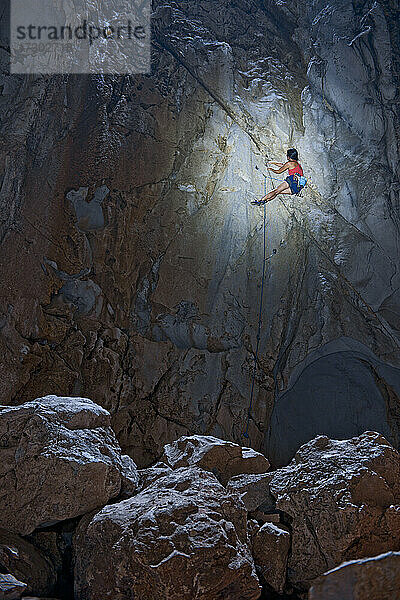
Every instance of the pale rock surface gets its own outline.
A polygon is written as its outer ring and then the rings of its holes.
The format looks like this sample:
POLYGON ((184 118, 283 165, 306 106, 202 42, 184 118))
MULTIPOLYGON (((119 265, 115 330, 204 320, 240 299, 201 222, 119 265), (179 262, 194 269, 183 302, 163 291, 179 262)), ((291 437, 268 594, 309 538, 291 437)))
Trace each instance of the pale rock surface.
POLYGON ((0 600, 18 600, 26 589, 26 584, 16 579, 13 575, 9 574, 0 574, 0 600))
POLYGON ((264 523, 252 537, 253 547, 253 556, 257 573, 260 577, 260 582, 269 584, 277 593, 283 593, 286 580, 288 556, 291 543, 291 538, 289 530, 282 525, 276 525, 272 523, 264 523))
POLYGON ((400 596, 400 552, 389 552, 373 557, 346 562, 320 576, 313 584, 309 591, 309 600, 398 600, 400 596))
POLYGON ((110 425, 110 414, 104 409, 85 398, 62 398, 55 396, 48 396, 17 406, 0 408, 0 435, 2 442, 0 453, 0 525, 24 536, 39 527, 75 517, 102 506, 119 493, 121 485, 121 451, 110 425))
POLYGON ((192 436, 184 436, 172 443, 165 446, 162 460, 174 469, 184 466, 192 466, 196 465, 206 470, 213 472, 224 485, 235 475, 244 473, 251 474, 258 474, 268 472, 270 465, 266 457, 250 448, 242 447, 235 443, 218 439, 212 436, 204 436, 194 435, 192 436))
POLYGON ((292 545, 288 565, 288 581, 297 588, 307 589, 314 578, 344 561, 369 556, 377 552, 400 549, 400 454, 377 432, 367 432, 348 440, 332 440, 324 436, 319 436, 301 447, 290 464, 286 467, 271 473, 270 488, 272 494, 276 499, 276 507, 290 517, 292 535, 292 545))
POLYGON ((154 482, 136 496, 105 508, 96 514, 85 516, 78 527, 75 539, 75 595, 81 600, 115 599, 118 590, 118 600, 127 600, 133 597, 154 600, 165 598, 172 600, 256 600, 261 594, 248 544, 246 510, 240 501, 228 494, 213 474, 196 467, 184 467, 177 469, 154 482))

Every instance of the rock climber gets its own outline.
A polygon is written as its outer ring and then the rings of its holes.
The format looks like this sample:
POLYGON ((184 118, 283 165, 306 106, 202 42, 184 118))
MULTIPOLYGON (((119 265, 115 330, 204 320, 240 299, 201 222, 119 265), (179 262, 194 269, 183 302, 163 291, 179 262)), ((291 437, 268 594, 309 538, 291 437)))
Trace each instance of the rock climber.
POLYGON ((306 180, 303 173, 303 170, 299 162, 298 151, 294 148, 292 148, 287 151, 287 163, 270 162, 279 167, 279 169, 267 168, 271 171, 278 174, 282 173, 288 169, 289 174, 283 182, 276 188, 268 193, 262 198, 259 200, 252 201, 251 204, 257 205, 261 205, 273 199, 280 194, 293 194, 298 195, 306 184, 306 180))

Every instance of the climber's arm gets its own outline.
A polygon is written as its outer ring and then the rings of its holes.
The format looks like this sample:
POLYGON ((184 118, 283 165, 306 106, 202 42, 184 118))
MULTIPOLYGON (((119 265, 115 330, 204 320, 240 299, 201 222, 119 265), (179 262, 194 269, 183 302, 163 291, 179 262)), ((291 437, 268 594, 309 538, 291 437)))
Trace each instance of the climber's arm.
POLYGON ((277 174, 279 174, 283 172, 289 168, 290 164, 289 160, 288 162, 285 163, 278 169, 269 168, 271 171, 277 174))

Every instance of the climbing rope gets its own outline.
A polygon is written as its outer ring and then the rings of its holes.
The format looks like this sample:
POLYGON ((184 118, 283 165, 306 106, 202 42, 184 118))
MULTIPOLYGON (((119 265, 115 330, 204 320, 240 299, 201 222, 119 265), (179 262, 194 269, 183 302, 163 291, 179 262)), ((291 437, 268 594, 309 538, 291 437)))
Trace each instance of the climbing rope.
MULTIPOLYGON (((331 263, 338 275, 370 314, 374 316, 379 324, 396 346, 400 348, 399 340, 387 326, 386 322, 373 309, 369 304, 341 271, 328 254, 322 248, 314 236, 303 223, 300 222, 294 213, 290 211, 286 204, 281 197, 277 197, 288 213, 316 246, 323 256, 331 263)), ((248 430, 251 417, 251 412, 253 404, 254 389, 259 349, 262 320, 262 309, 264 288, 265 272, 265 266, 266 260, 272 256, 266 258, 266 203, 264 203, 263 230, 264 234, 263 247, 263 265, 259 312, 257 338, 256 351, 254 357, 254 364, 251 387, 250 399, 246 424, 246 428, 243 434, 244 438, 249 438, 248 430)), ((264 179, 264 191, 266 195, 266 185, 267 175, 262 172, 264 179)), ((278 180, 272 177, 268 167, 266 168, 273 187, 273 180, 278 180)), ((332 208, 329 202, 322 202, 326 205, 332 208)), ((274 249, 272 254, 276 254, 276 249, 274 249)))
MULTIPOLYGON (((256 341, 256 350, 254 356, 254 362, 251 386, 250 398, 248 410, 245 430, 243 433, 243 437, 249 439, 249 427, 253 402, 255 382, 256 375, 262 324, 262 312, 264 288, 265 276, 265 266, 267 260, 277 253, 277 249, 273 249, 273 254, 266 258, 266 203, 264 203, 263 208, 263 262, 261 286, 259 306, 258 327, 256 341)), ((262 172, 264 179, 264 195, 266 195, 267 181, 267 175, 262 172)), ((267 168, 269 176, 273 187, 273 180, 279 180, 272 177, 268 167, 267 168)), ((255 168, 259 171, 258 167, 255 168)))
MULTIPOLYGON (((242 436, 249 439, 249 433, 248 433, 252 407, 253 403, 254 388, 255 382, 259 349, 262 320, 262 311, 264 287, 266 258, 266 203, 264 203, 263 210, 263 261, 262 276, 260 296, 257 338, 256 349, 254 356, 254 362, 252 380, 250 398, 247 417, 246 428, 242 436)), ((264 193, 266 196, 266 176, 264 173, 264 193)))

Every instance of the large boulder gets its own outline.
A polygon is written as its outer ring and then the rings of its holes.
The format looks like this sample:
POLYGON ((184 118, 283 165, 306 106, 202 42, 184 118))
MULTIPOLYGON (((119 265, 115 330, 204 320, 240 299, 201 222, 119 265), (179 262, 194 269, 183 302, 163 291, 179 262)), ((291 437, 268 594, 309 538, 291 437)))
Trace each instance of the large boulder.
POLYGON ((18 406, 0 408, 0 437, 2 441, 0 449, 0 526, 23 535, 29 534, 36 528, 81 515, 102 506, 119 493, 121 485, 121 451, 110 425, 110 414, 88 399, 47 396, 18 406))
POLYGON ((226 487, 228 491, 239 494, 247 509, 250 512, 257 510, 269 511, 274 512, 275 506, 275 501, 271 495, 269 486, 270 482, 271 474, 268 473, 264 474, 244 474, 235 476, 230 479, 226 487))
POLYGON ((252 544, 253 556, 257 573, 260 577, 261 583, 266 583, 279 593, 283 593, 286 581, 287 562, 291 543, 291 539, 290 532, 282 525, 276 525, 272 523, 264 523, 253 536, 252 544))
POLYGON ((0 565, 20 580, 26 583, 25 588, 28 593, 43 595, 47 595, 53 592, 56 582, 56 570, 50 559, 41 550, 31 543, 15 534, 0 528, 0 565))
POLYGON ((166 464, 160 461, 151 467, 144 469, 138 470, 139 476, 139 481, 140 491, 152 484, 155 481, 161 477, 166 475, 172 472, 172 469, 166 464))
POLYGON ((16 600, 20 599, 23 593, 26 589, 26 584, 16 579, 13 575, 9 574, 0 574, 0 600, 16 600))
POLYGON ((309 600, 395 600, 400 598, 400 552, 389 552, 374 557, 346 562, 318 578, 309 591, 309 600))
POLYGON ((276 508, 290 516, 292 535, 292 546, 288 565, 289 583, 300 589, 307 589, 314 578, 344 561, 373 555, 381 552, 400 549, 400 455, 379 433, 365 432, 360 436, 340 441, 320 436, 302 446, 288 466, 271 473, 270 490, 276 501, 276 508))
POLYGON ((198 466, 215 474, 221 483, 226 484, 230 478, 236 475, 245 473, 250 474, 258 474, 268 472, 270 465, 266 457, 250 448, 242 447, 232 442, 218 439, 212 436, 205 436, 193 435, 191 436, 183 436, 174 442, 165 446, 162 460, 173 469, 186 466, 198 466))
POLYGON ((74 540, 75 554, 75 596, 81 600, 98 600, 104 598, 127 600, 134 598, 157 600, 164 598, 171 600, 254 600, 260 597, 260 589, 248 543, 246 509, 236 496, 229 495, 213 474, 195 467, 184 467, 173 471, 155 481, 134 497, 106 507, 96 514, 85 516, 80 523, 74 540))
POLYGON ((130 456, 126 455, 122 455, 121 458, 122 465, 121 478, 121 487, 120 498, 125 499, 135 494, 139 489, 140 484, 139 481, 139 472, 136 464, 130 456))

